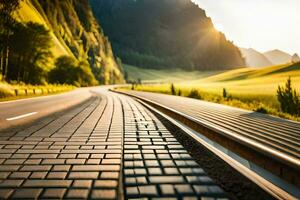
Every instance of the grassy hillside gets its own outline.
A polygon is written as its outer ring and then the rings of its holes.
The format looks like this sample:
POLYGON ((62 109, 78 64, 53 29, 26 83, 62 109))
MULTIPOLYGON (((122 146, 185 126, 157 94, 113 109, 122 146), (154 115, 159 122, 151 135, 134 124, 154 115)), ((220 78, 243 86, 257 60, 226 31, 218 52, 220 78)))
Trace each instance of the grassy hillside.
POLYGON ((219 90, 225 87, 233 93, 242 94, 247 94, 251 95, 264 94, 273 95, 276 91, 279 84, 281 85, 284 84, 289 76, 291 77, 294 85, 297 89, 300 89, 300 63, 296 64, 290 64, 274 66, 264 68, 260 69, 246 68, 229 71, 202 79, 194 81, 190 81, 182 84, 185 85, 202 87, 208 90, 219 90))
POLYGON ((258 69, 256 68, 242 68, 234 70, 224 71, 215 71, 211 72, 207 71, 206 72, 194 71, 189 72, 178 70, 160 70, 140 69, 136 67, 125 65, 124 68, 128 73, 130 78, 136 80, 139 78, 145 83, 152 82, 150 83, 167 82, 167 83, 174 82, 179 86, 189 88, 194 87, 213 92, 219 92, 224 88, 236 94, 247 94, 251 95, 264 94, 273 95, 276 91, 279 84, 283 85, 289 76, 292 78, 294 86, 300 90, 300 63, 295 64, 289 64, 267 67, 258 69))
MULTIPOLYGON (((23 0, 25 1, 21 1, 21 3, 19 11, 15 14, 19 21, 26 22, 32 21, 37 23, 42 24, 49 29, 51 29, 50 23, 46 21, 47 18, 42 11, 39 12, 36 7, 32 4, 32 2, 28 0, 23 0)), ((52 51, 55 57, 63 56, 64 55, 73 56, 72 52, 70 50, 65 44, 65 43, 60 42, 54 32, 51 32, 51 34, 53 42, 53 46, 52 51)))
POLYGON ((220 71, 208 71, 204 72, 196 71, 187 71, 180 69, 169 69, 171 70, 165 69, 166 70, 149 69, 139 68, 134 66, 128 65, 123 65, 124 70, 128 75, 128 77, 130 81, 136 81, 139 79, 141 79, 143 83, 162 83, 181 82, 187 80, 187 78, 190 80, 197 80, 200 78, 208 77, 214 74, 216 74, 220 71))
POLYGON ((79 60, 88 61, 96 78, 99 82, 104 84, 121 83, 124 81, 122 73, 115 60, 110 43, 103 33, 103 32, 94 17, 87 0, 66 0, 62 1, 56 0, 24 0, 21 4, 20 10, 16 13, 16 17, 23 22, 33 21, 44 25, 51 31, 52 39, 54 45, 52 51, 55 57, 66 55, 71 56, 79 60))
MULTIPOLYGON (((285 85, 286 80, 291 76, 293 88, 300 92, 300 63, 295 64, 290 64, 268 67, 260 69, 254 68, 244 68, 222 72, 216 73, 203 77, 199 71, 198 74, 194 73, 195 76, 190 76, 183 73, 180 79, 172 81, 174 84, 177 91, 181 90, 181 96, 188 96, 193 88, 199 91, 201 98, 205 100, 224 104, 251 110, 257 110, 262 108, 271 114, 287 118, 289 119, 300 120, 300 119, 280 112, 280 106, 276 96, 278 85, 285 85), (223 99, 223 88, 226 88, 229 99, 223 99)), ((156 84, 144 84, 136 87, 136 90, 164 93, 170 94, 170 83, 158 83, 156 84)), ((168 77, 173 76, 172 71, 164 77, 168 77)), ((146 73, 143 69, 141 73, 146 73)), ((141 70, 139 72, 134 74, 139 74, 141 70)))

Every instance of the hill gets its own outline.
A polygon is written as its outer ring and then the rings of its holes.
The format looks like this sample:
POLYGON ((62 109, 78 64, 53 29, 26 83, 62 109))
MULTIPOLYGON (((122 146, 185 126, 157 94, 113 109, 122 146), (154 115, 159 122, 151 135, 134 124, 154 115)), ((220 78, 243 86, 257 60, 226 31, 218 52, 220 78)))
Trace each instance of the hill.
POLYGON ((132 81, 136 81, 140 80, 144 83, 162 83, 177 82, 181 82, 187 79, 192 80, 198 80, 196 79, 207 77, 220 72, 218 71, 207 71, 203 72, 199 71, 188 71, 181 69, 167 69, 163 70, 151 69, 138 68, 138 67, 127 65, 123 65, 124 70, 128 76, 128 80, 132 81))
POLYGON ((115 60, 110 43, 104 35, 100 26, 94 17, 89 5, 88 0, 66 0, 62 1, 58 0, 22 0, 20 10, 16 13, 16 17, 22 22, 33 21, 44 25, 51 31, 51 35, 54 46, 52 50, 55 57, 66 55, 71 56, 81 61, 88 61, 92 69, 93 73, 100 83, 105 84, 123 82, 123 76, 121 71, 115 60))
POLYGON ((240 48, 242 54, 246 61, 246 65, 250 67, 264 67, 273 65, 273 63, 266 57, 261 53, 257 51, 254 49, 250 48, 248 49, 244 48, 240 48))
POLYGON ((263 54, 275 65, 277 65, 289 63, 292 61, 292 56, 289 54, 280 50, 274 50, 266 52, 263 54))
POLYGON ((228 69, 239 66, 244 66, 245 63, 238 48, 231 42, 227 40, 224 34, 216 30, 210 18, 206 16, 205 11, 200 8, 189 0, 90 0, 91 5, 95 16, 101 24, 105 33, 110 38, 115 54, 121 58, 124 63, 146 68, 170 69, 179 67, 183 69, 194 70, 205 70, 228 69))
MULTIPOLYGON (((136 79, 141 78, 144 83, 167 83, 160 80, 165 79, 176 84, 179 87, 188 89, 193 88, 198 88, 202 90, 215 93, 220 93, 224 87, 232 94, 239 96, 243 94, 254 98, 260 95, 267 96, 272 96, 274 99, 278 85, 284 85, 288 77, 292 77, 293 85, 300 91, 300 63, 293 64, 288 64, 265 67, 266 68, 243 68, 225 71, 195 72, 182 73, 178 70, 164 70, 140 69, 135 67, 125 66, 125 70, 128 72, 130 77, 136 79), (151 74, 156 74, 156 76, 152 76, 151 74)), ((160 88, 162 86, 158 85, 156 86, 160 88)))

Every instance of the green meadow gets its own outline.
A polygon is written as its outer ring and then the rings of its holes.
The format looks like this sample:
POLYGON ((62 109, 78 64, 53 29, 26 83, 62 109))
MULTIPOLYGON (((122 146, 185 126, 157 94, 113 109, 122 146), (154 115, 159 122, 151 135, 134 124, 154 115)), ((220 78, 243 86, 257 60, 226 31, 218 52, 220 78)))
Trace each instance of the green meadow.
MULTIPOLYGON (((258 111, 285 118, 300 121, 299 117, 289 115, 281 112, 279 103, 276 96, 277 89, 279 85, 285 85, 287 79, 291 76, 293 89, 294 88, 300 93, 300 63, 294 64, 289 64, 260 68, 242 68, 228 71, 202 72, 184 72, 180 70, 155 70, 139 69, 129 66, 124 67, 132 80, 141 79, 143 84, 135 87, 135 90, 171 94, 171 84, 173 83, 176 91, 182 96, 189 96, 192 89, 197 90, 203 100, 219 103, 250 110, 258 111), (224 88, 226 89, 227 97, 223 98, 223 92, 224 88)), ((126 88, 131 90, 131 87, 126 88)))

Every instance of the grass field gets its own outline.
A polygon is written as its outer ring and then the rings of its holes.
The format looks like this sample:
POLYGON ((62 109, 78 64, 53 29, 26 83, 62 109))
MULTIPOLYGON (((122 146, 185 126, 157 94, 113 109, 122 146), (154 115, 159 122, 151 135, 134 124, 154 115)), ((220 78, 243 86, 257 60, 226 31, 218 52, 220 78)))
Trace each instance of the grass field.
POLYGON ((6 101, 20 99, 33 97, 37 96, 41 96, 55 94, 68 91, 75 89, 75 87, 74 86, 64 85, 44 85, 38 86, 19 84, 9 84, 5 82, 1 81, 3 82, 0 82, 0 101, 6 101))
POLYGON ((155 70, 149 70, 132 68, 136 70, 131 73, 128 69, 129 75, 135 79, 140 77, 145 84, 135 87, 136 90, 171 94, 170 83, 174 83, 177 93, 180 89, 182 96, 188 96, 192 89, 196 89, 200 94, 202 99, 205 100, 224 104, 251 110, 258 110, 262 108, 267 111, 267 113, 278 116, 300 121, 299 117, 292 116, 280 112, 280 103, 277 101, 276 92, 279 85, 284 85, 289 76, 291 77, 293 86, 300 93, 300 63, 297 64, 290 64, 268 67, 259 69, 255 68, 244 68, 222 72, 181 72, 180 70, 171 72, 155 70), (224 99, 223 96, 223 88, 225 88, 230 98, 224 99), (165 80, 163 81, 158 81, 156 80, 165 80), (154 73, 153 78, 151 78, 154 73))
POLYGON ((190 80, 198 80, 199 78, 203 78, 208 77, 212 75, 220 73, 219 71, 208 71, 204 72, 194 71, 184 71, 180 69, 163 70, 147 69, 138 68, 133 66, 127 65, 123 65, 124 70, 128 73, 129 77, 129 80, 134 81, 138 81, 136 80, 140 79, 145 83, 165 83, 180 82, 186 80, 187 78, 190 80))

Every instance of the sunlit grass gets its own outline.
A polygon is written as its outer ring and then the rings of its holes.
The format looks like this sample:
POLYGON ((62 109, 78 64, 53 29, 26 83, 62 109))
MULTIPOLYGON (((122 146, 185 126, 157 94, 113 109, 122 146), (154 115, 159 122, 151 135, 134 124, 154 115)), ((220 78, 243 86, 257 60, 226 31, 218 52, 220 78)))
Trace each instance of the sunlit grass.
POLYGON ((151 69, 145 69, 132 66, 128 65, 123 65, 124 69, 129 75, 129 80, 132 81, 136 81, 139 79, 146 83, 166 83, 177 82, 177 81, 181 82, 185 80, 197 80, 201 78, 207 77, 221 72, 219 71, 208 71, 204 72, 196 71, 185 71, 181 69, 165 69, 161 70, 151 69))
MULTIPOLYGON (((19 21, 26 22, 27 22, 31 21, 36 23, 43 24, 47 29, 51 30, 48 23, 43 16, 42 13, 37 10, 33 4, 29 1, 21 1, 20 5, 20 9, 15 13, 16 17, 19 21)), ((72 55, 71 51, 70 53, 67 47, 62 44, 53 32, 50 32, 51 35, 53 43, 52 52, 55 57, 59 57, 63 55, 72 55)))
POLYGON ((31 97, 49 95, 56 94, 68 91, 75 89, 75 87, 74 86, 66 85, 35 85, 15 84, 9 84, 5 82, 0 82, 0 101, 5 101, 19 99, 27 98, 31 97))
MULTIPOLYGON (((279 85, 285 85, 287 79, 291 76, 293 88, 300 92, 300 64, 292 64, 294 65, 289 64, 258 69, 250 68, 245 68, 223 72, 213 74, 205 76, 199 76, 198 79, 193 76, 191 77, 182 75, 181 79, 177 79, 175 82, 168 78, 171 76, 165 76, 169 80, 168 83, 155 83, 139 85, 135 87, 135 90, 160 93, 171 94, 171 87, 170 83, 173 83, 177 91, 181 90, 181 96, 188 96, 191 90, 194 89, 198 90, 203 100, 232 106, 255 111, 260 110, 265 110, 269 114, 289 119, 300 121, 299 117, 292 116, 281 112, 279 103, 276 96, 277 89, 279 85), (223 98, 223 89, 225 88, 230 98, 223 98)), ((173 73, 168 73, 172 76, 176 77, 173 73)), ((131 87, 127 87, 126 89, 131 89, 131 87)), ((146 73, 144 69, 142 73, 146 73)))

